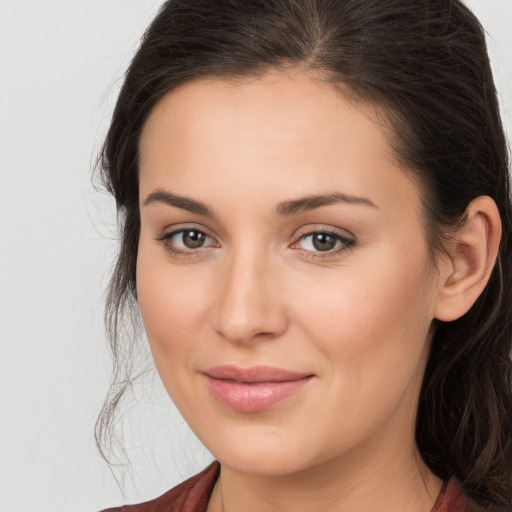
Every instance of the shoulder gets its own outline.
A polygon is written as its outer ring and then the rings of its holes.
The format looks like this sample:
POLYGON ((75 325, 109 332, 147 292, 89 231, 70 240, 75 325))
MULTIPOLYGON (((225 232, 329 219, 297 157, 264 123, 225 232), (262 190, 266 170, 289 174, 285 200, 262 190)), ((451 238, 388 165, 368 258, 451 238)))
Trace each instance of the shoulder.
POLYGON ((483 512, 483 510, 465 495, 458 481, 454 477, 448 481, 444 483, 440 493, 431 511, 432 512, 483 512))
POLYGON ((212 491, 220 471, 220 465, 216 460, 213 463, 201 472, 188 479, 157 498, 140 504, 131 505, 127 505, 107 509, 101 512, 205 512, 212 491))

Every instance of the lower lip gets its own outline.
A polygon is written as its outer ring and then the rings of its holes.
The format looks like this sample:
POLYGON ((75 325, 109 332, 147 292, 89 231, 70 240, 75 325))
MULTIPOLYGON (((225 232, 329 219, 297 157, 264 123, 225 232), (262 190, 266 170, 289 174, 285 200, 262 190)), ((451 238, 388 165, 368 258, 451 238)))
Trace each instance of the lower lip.
POLYGON ((233 410, 241 412, 255 412, 267 409, 276 404, 300 392, 308 383, 312 378, 312 376, 290 381, 276 382, 242 383, 231 380, 217 379, 205 375, 209 389, 216 399, 225 406, 233 410))

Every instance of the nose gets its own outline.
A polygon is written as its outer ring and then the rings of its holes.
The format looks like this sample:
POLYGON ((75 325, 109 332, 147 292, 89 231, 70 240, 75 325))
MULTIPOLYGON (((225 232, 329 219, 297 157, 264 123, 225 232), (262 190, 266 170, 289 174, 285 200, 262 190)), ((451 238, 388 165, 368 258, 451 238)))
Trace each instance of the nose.
POLYGON ((275 339, 285 332, 288 326, 288 320, 282 282, 278 277, 279 273, 278 269, 273 268, 269 258, 246 251, 245 255, 240 253, 225 261, 225 266, 219 277, 220 282, 218 299, 214 316, 215 329, 220 336, 233 343, 245 343, 261 339, 275 339))

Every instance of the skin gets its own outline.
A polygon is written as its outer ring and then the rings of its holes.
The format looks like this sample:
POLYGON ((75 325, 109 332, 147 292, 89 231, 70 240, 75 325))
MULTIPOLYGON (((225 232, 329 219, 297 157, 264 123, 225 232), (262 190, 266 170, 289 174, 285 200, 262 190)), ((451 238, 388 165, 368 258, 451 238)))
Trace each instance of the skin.
MULTIPOLYGON (((430 511, 442 484, 422 462, 413 436, 418 397, 430 346, 433 318, 451 319, 464 313, 480 293, 474 273, 488 267, 495 244, 476 252, 460 244, 434 268, 425 237, 419 187, 408 170, 400 167, 393 157, 386 129, 377 122, 370 108, 350 102, 328 85, 299 70, 284 72, 273 71, 253 80, 198 79, 172 91, 155 107, 146 124, 140 142, 140 168, 141 228, 137 267, 138 300, 156 367, 167 391, 194 432, 221 463, 221 472, 207 510, 214 511, 430 511), (208 390, 202 371, 222 363, 244 367, 268 365, 315 375, 299 393, 261 412, 236 412, 220 404, 208 390), (276 214, 278 205, 307 196, 337 193, 365 199, 358 203, 343 201, 285 215, 276 214), (156 191, 164 191, 207 204, 213 216, 147 198, 156 191), (308 234, 328 231, 346 237, 352 244, 338 242, 332 251, 318 251, 308 234), (206 233, 205 244, 196 250, 185 247, 183 235, 168 235, 186 227, 206 233)), ((500 236, 491 205, 484 201, 470 217, 473 237, 500 236)))

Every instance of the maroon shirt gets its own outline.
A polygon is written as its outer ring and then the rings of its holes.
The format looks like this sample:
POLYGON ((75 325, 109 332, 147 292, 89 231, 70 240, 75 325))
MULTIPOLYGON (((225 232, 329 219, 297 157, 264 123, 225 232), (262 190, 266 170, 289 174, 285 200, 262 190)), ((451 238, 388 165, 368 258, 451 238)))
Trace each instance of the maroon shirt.
MULTIPOLYGON (((188 479, 156 499, 138 505, 127 505, 106 510, 101 512, 205 512, 214 486, 220 472, 220 464, 216 460, 200 473, 188 479)), ((455 478, 445 482, 431 512, 472 512, 477 510, 463 494, 455 478)))

